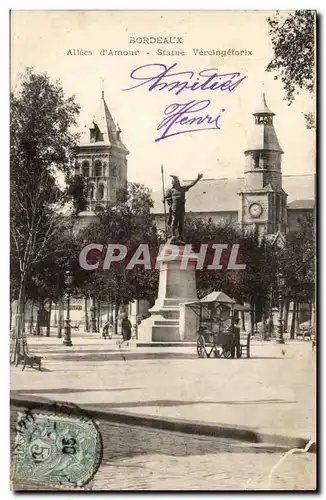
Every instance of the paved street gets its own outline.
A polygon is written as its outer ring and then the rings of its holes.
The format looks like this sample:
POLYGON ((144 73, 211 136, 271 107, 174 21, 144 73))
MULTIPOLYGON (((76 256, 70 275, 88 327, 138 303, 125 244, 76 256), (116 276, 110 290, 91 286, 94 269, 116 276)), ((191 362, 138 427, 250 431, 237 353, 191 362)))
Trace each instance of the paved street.
POLYGON ((27 367, 24 372, 13 366, 11 374, 11 386, 12 394, 67 401, 101 410, 110 409, 135 413, 141 415, 149 415, 232 425, 253 427, 263 432, 311 439, 315 437, 315 353, 311 351, 311 342, 280 345, 274 344, 252 345, 252 359, 198 359, 195 348, 138 348, 133 345, 129 348, 119 349, 115 340, 103 340, 96 334, 74 334, 72 347, 64 347, 61 340, 56 338, 34 337, 28 339, 30 351, 44 356, 42 373, 27 367))
MULTIPOLYGON (((73 347, 64 347, 58 338, 33 337, 28 339, 30 351, 44 356, 43 371, 13 367, 11 373, 12 396, 29 397, 73 402, 83 407, 129 413, 237 426, 248 426, 263 432, 311 439, 315 437, 314 385, 315 381, 315 355, 310 342, 281 345, 258 343, 252 346, 252 359, 198 359, 194 348, 138 348, 134 345, 120 349, 115 340, 104 340, 97 335, 78 333, 73 336, 73 347)), ((269 479, 271 468, 280 461, 286 450, 271 444, 255 444, 204 436, 198 436, 101 421, 99 423, 104 443, 104 458, 93 485, 94 489, 223 489, 313 489, 315 485, 315 455, 310 453, 289 455, 269 479)))

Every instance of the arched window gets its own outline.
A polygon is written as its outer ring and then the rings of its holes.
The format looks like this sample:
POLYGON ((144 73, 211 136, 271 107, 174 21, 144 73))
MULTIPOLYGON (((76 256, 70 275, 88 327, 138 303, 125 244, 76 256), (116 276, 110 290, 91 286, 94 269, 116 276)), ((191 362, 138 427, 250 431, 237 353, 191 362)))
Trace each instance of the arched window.
POLYGON ((82 174, 84 177, 88 177, 89 175, 90 164, 89 163, 86 159, 84 162, 83 160, 82 167, 82 174))
POLYGON ((88 198, 91 200, 95 199, 94 198, 94 184, 90 184, 88 187, 88 198))
POLYGON ((97 199, 99 200, 103 200, 104 196, 104 186, 103 184, 99 184, 97 194, 97 199))
POLYGON ((75 174, 77 177, 80 173, 80 164, 76 162, 75 167, 75 174))
POLYGON ((102 176, 102 164, 100 160, 96 160, 94 165, 95 167, 95 176, 100 177, 102 176))

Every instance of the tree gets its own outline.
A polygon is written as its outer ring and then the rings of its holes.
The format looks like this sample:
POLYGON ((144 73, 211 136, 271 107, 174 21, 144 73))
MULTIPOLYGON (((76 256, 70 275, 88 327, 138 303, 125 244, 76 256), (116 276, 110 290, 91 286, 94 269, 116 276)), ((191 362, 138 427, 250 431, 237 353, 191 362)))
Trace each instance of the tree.
POLYGON ((151 299, 156 293, 158 285, 158 271, 153 269, 147 270, 142 266, 136 266, 131 270, 126 269, 126 262, 113 266, 106 271, 102 266, 108 243, 118 243, 126 246, 128 250, 127 262, 140 244, 148 244, 150 249, 152 262, 154 263, 160 242, 155 226, 153 216, 150 211, 153 205, 150 192, 145 186, 134 183, 129 183, 118 191, 116 203, 97 209, 98 221, 85 229, 77 237, 80 250, 89 243, 98 243, 104 246, 101 262, 98 269, 93 271, 86 271, 87 277, 80 289, 85 295, 97 300, 105 300, 114 305, 116 318, 121 304, 126 304, 135 299, 151 299))
POLYGON ((87 202, 85 193, 86 185, 84 177, 80 175, 75 175, 73 176, 69 176, 67 180, 68 188, 68 194, 71 195, 73 202, 73 216, 76 216, 87 208, 87 202))
MULTIPOLYGON (((187 217, 185 227, 185 233, 188 240, 192 242, 195 251, 199 250, 200 244, 205 243, 211 245, 215 243, 228 245, 228 249, 223 250, 221 261, 223 269, 215 271, 208 271, 205 267, 201 270, 197 270, 197 290, 200 298, 213 291, 221 290, 232 297, 239 303, 247 302, 251 304, 252 314, 252 329, 254 325, 253 310, 257 313, 256 319, 267 310, 270 293, 271 285, 276 282, 277 268, 277 255, 273 249, 271 242, 267 239, 259 236, 257 231, 243 233, 234 223, 226 221, 216 224, 214 222, 201 219, 187 217), (230 270, 226 268, 230 253, 230 249, 233 244, 238 244, 242 263, 246 264, 246 268, 242 270, 230 270)), ((208 262, 212 258, 208 255, 208 262)))
POLYGON ((315 226, 313 216, 308 216, 298 220, 298 230, 289 232, 286 241, 286 245, 280 256, 280 268, 285 280, 285 284, 283 296, 288 302, 292 301, 296 307, 301 303, 314 303, 315 299, 315 226))
POLYGON ((58 82, 51 82, 47 74, 35 74, 32 69, 27 69, 22 79, 20 87, 16 93, 12 93, 10 99, 10 132, 11 136, 10 153, 10 170, 11 192, 10 204, 11 264, 11 272, 17 279, 16 296, 17 301, 16 316, 16 334, 19 338, 21 330, 21 314, 25 298, 27 281, 34 266, 44 261, 49 251, 49 242, 59 234, 61 229, 58 211, 66 201, 66 192, 59 186, 57 172, 67 174, 71 167, 77 136, 70 131, 71 126, 75 125, 79 107, 75 102, 74 97, 65 97, 63 89, 58 82))
POLYGON ((270 33, 272 44, 274 51, 274 57, 267 67, 267 71, 271 71, 275 72, 275 79, 281 78, 286 94, 286 99, 290 105, 295 100, 295 92, 298 88, 308 90, 311 94, 315 89, 315 12, 311 10, 297 10, 284 17, 282 13, 277 12, 275 16, 266 18, 270 27, 270 33))

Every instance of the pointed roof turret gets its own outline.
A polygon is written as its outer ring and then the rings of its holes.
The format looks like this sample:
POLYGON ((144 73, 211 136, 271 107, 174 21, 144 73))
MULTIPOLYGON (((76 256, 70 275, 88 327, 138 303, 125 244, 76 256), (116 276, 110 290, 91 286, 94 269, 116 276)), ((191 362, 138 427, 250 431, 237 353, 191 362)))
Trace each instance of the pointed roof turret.
POLYGON ((121 139, 121 129, 115 125, 115 124, 109 109, 105 100, 104 91, 102 89, 101 100, 98 109, 88 127, 88 131, 83 134, 82 143, 84 145, 97 143, 108 146, 116 146, 128 152, 121 139))
POLYGON ((263 93, 262 102, 261 104, 253 114, 255 116, 259 115, 268 116, 275 116, 275 112, 274 114, 268 107, 266 100, 265 93, 263 93))
POLYGON ((265 94, 263 94, 262 102, 258 109, 252 114, 255 118, 255 122, 254 129, 247 148, 244 153, 257 150, 261 151, 265 150, 270 151, 276 151, 280 153, 284 153, 280 145, 274 128, 273 121, 273 117, 275 114, 269 108, 267 104, 265 94))

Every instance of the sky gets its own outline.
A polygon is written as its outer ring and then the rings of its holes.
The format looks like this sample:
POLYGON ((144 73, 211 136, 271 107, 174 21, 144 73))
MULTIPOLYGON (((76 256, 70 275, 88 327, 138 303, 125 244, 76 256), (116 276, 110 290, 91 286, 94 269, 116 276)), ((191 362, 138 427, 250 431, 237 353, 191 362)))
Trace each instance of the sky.
POLYGON ((130 181, 141 182, 155 190, 161 186, 160 165, 164 165, 165 175, 174 174, 183 179, 195 178, 199 171, 207 178, 240 177, 244 171, 244 154, 254 123, 253 112, 260 105, 263 91, 270 109, 275 113, 274 124, 279 141, 284 153, 282 163, 283 174, 291 175, 315 172, 315 131, 306 129, 303 113, 314 110, 314 102, 306 92, 302 92, 290 107, 284 99, 284 91, 280 82, 264 70, 273 55, 266 18, 274 12, 262 11, 146 11, 14 11, 12 15, 11 38, 11 84, 13 90, 19 85, 20 75, 27 66, 33 66, 36 72, 47 72, 51 78, 60 80, 66 95, 74 94, 82 109, 78 121, 81 129, 90 122, 99 105, 102 89, 114 120, 119 122, 122 140, 129 150, 128 163, 128 177, 130 181), (214 68, 221 72, 238 72, 247 78, 231 92, 217 90, 208 93, 201 90, 184 92, 177 96, 170 92, 154 90, 150 93, 145 85, 129 91, 122 91, 134 84, 130 77, 131 71, 143 64, 162 63, 168 66, 176 63, 179 71, 192 71, 197 75, 199 71, 214 68), (210 99, 209 111, 212 116, 222 115, 218 122, 220 129, 200 131, 178 135, 156 142, 158 135, 157 127, 164 117, 164 110, 170 105, 194 100, 210 99), (182 37, 183 44, 172 45, 150 44, 129 44, 130 37, 182 37), (242 56, 194 55, 195 50, 246 50, 247 54, 242 56), (100 56, 102 49, 140 51, 138 56, 100 56), (185 56, 158 56, 157 49, 184 50, 185 56), (92 55, 68 55, 68 51, 75 49, 92 50, 92 55))

